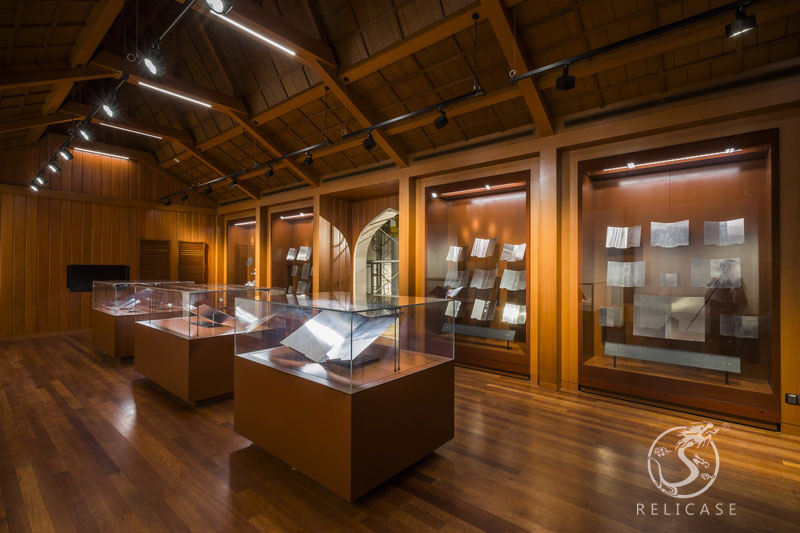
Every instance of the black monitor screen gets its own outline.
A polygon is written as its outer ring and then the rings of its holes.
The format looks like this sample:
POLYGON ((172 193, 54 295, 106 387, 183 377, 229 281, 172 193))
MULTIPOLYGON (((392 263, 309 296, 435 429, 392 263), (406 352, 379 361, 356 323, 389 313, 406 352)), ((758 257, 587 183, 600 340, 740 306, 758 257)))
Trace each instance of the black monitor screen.
POLYGON ((71 292, 92 292, 92 281, 119 280, 130 280, 130 265, 67 265, 67 286, 71 292))

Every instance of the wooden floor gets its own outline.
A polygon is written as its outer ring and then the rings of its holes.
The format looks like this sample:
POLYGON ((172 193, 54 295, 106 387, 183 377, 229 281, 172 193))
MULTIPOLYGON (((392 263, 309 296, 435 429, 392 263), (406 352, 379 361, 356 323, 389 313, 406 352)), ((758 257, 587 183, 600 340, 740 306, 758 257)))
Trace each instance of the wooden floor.
POLYGON ((297 531, 353 530, 360 531, 590 531, 667 530, 788 531, 800 527, 800 439, 734 425, 715 436, 721 463, 718 479, 708 492, 692 500, 697 506, 736 503, 736 516, 637 516, 637 503, 656 504, 674 514, 676 500, 658 493, 647 475, 647 455, 651 442, 667 428, 695 421, 692 416, 589 396, 540 390, 529 383, 463 369, 456 371, 456 439, 354 505, 345 503, 237 435, 232 429, 232 399, 191 410, 178 404, 151 387, 128 365, 100 356, 88 344, 88 334, 0 343, 0 531, 113 531, 117 530, 210 531, 284 530, 297 531))

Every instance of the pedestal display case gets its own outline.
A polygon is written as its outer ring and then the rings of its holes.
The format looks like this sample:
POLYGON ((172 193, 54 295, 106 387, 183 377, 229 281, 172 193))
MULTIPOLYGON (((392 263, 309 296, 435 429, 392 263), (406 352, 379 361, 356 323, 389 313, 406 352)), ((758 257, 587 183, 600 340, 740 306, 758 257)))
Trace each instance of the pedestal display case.
POLYGON ((203 400, 233 393, 233 371, 235 298, 256 298, 271 293, 270 289, 238 285, 196 285, 159 287, 139 286, 135 287, 135 297, 142 311, 138 316, 134 328, 135 367, 138 372, 169 393, 190 404, 203 400))
POLYGON ((777 236, 777 135, 773 132, 761 132, 582 162, 579 166, 582 178, 580 217, 580 265, 581 301, 579 381, 581 388, 631 397, 771 427, 780 421, 779 381, 777 236))
POLYGON ((141 317, 147 311, 142 308, 141 303, 136 297, 134 289, 138 286, 162 286, 182 284, 192 284, 192 282, 170 281, 94 281, 92 292, 92 306, 90 318, 92 334, 92 343, 102 352, 119 359, 132 358, 134 354, 133 337, 133 325, 137 317, 141 317))
POLYGON ((271 283, 273 287, 284 288, 288 294, 295 294, 306 295, 312 291, 313 255, 313 211, 310 207, 275 213, 271 214, 271 283))
POLYGON ((354 301, 349 293, 319 293, 310 298, 272 295, 266 300, 236 299, 235 411, 234 422, 236 431, 348 501, 355 500, 454 437, 454 405, 453 333, 443 330, 440 324, 453 321, 446 316, 447 300, 397 296, 371 297, 354 301))
POLYGON ((451 299, 446 313, 454 322, 440 324, 444 331, 449 327, 455 335, 455 362, 526 376, 530 373, 527 315, 527 289, 530 251, 528 247, 528 171, 508 174, 426 188, 426 295, 451 299))

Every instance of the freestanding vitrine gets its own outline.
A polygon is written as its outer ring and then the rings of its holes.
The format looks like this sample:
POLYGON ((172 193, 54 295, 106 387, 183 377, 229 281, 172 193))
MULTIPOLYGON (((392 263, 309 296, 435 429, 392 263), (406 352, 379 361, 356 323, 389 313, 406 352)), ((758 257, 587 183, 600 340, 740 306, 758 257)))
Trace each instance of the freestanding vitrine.
POLYGON ((448 300, 410 297, 369 297, 355 302, 349 293, 322 293, 306 298, 289 295, 272 295, 267 299, 236 299, 235 411, 233 424, 238 432, 346 500, 351 502, 453 438, 454 431, 454 381, 452 328, 441 327, 453 319, 445 314, 448 300))

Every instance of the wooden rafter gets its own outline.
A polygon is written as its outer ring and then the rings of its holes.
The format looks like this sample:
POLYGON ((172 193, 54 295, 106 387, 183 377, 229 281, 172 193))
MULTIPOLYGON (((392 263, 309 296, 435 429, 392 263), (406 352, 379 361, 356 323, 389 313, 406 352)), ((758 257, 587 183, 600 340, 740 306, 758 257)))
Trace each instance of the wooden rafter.
MULTIPOLYGON (((88 62, 124 5, 124 0, 100 0, 90 12, 86 25, 79 35, 76 44, 70 52, 69 67, 74 68, 83 66, 88 62)), ((51 115, 59 109, 73 85, 73 81, 60 81, 54 85, 41 110, 42 115, 51 115)), ((33 143, 40 137, 44 130, 45 126, 38 126, 31 129, 28 134, 28 142, 33 143)))
MULTIPOLYGON (((179 142, 176 143, 185 150, 185 151, 221 177, 230 174, 231 172, 227 170, 218 162, 206 154, 202 154, 197 151, 190 145, 179 142)), ((259 199, 260 195, 258 191, 254 191, 245 184, 240 183, 239 188, 248 196, 253 199, 259 199)))
POLYGON ((111 77, 111 74, 103 69, 92 66, 72 68, 66 68, 54 70, 40 70, 22 73, 16 72, 0 72, 0 90, 13 89, 42 86, 63 82, 71 82, 84 81, 111 77))
POLYGON ((323 97, 325 92, 324 84, 319 84, 315 86, 294 95, 288 99, 270 108, 263 112, 253 116, 252 120, 256 124, 265 124, 307 104, 323 97))
MULTIPOLYGON (((165 139, 179 141, 190 145, 194 142, 192 136, 184 130, 161 125, 149 123, 133 117, 123 115, 117 117, 113 120, 108 119, 99 114, 95 116, 92 122, 96 124, 109 124, 124 127, 133 130, 159 136, 165 139)), ((91 106, 76 103, 76 104, 67 104, 62 109, 62 113, 67 113, 74 112, 77 117, 84 118, 94 110, 91 106)))
MULTIPOLYGON (((510 25, 503 4, 498 0, 481 0, 484 15, 488 18, 509 66, 514 67, 521 73, 530 70, 530 66, 526 59, 510 25)), ((529 111, 536 125, 537 131, 540 136, 548 136, 554 133, 553 124, 543 99, 532 79, 528 78, 518 83, 520 89, 529 111)))
POLYGON ((0 133, 5 133, 31 129, 29 128, 45 127, 52 124, 57 124, 72 121, 73 115, 63 112, 59 112, 48 116, 44 116, 38 115, 20 118, 16 117, 11 121, 0 122, 0 133))

